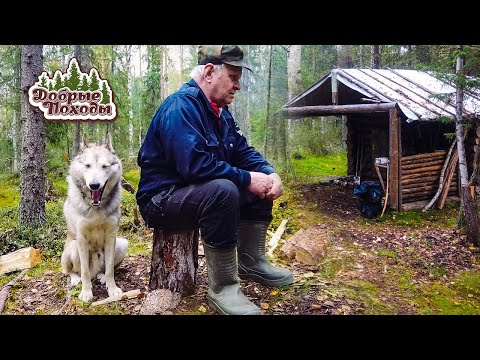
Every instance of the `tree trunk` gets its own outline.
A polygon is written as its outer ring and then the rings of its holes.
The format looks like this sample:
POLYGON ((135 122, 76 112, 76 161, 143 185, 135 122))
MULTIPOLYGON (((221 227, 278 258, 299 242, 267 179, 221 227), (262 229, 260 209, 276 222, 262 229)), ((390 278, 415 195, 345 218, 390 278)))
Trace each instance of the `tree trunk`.
POLYGON ((128 111, 129 115, 128 120, 128 151, 129 157, 134 157, 134 142, 133 138, 134 136, 133 113, 133 109, 132 92, 134 84, 133 79, 134 74, 133 73, 131 63, 131 54, 133 45, 126 45, 126 56, 127 78, 128 96, 129 100, 128 105, 129 107, 128 111))
POLYGON ((34 107, 29 103, 28 96, 28 90, 38 79, 43 70, 43 45, 23 45, 21 51, 21 102, 22 110, 21 115, 23 120, 24 128, 22 139, 21 162, 19 215, 18 220, 20 226, 36 227, 45 223, 46 219, 45 202, 45 131, 44 116, 40 109, 34 107))
POLYGON ((267 105, 265 123, 264 130, 264 134, 263 155, 266 159, 267 155, 268 133, 269 120, 270 112, 271 92, 272 72, 272 65, 273 49, 273 45, 270 45, 269 58, 269 70, 267 86, 267 105))
MULTIPOLYGON (((73 136, 72 153, 72 158, 76 156, 76 155, 80 149, 81 133, 81 122, 77 120, 74 124, 73 136)), ((84 71, 82 61, 82 53, 81 46, 79 45, 75 45, 74 48, 74 56, 77 60, 77 62, 79 66, 79 70, 82 72, 84 71)))
POLYGON ((149 286, 150 290, 154 290, 160 288, 165 288, 185 296, 193 294, 195 289, 195 277, 198 266, 198 244, 199 234, 198 230, 186 231, 176 231, 155 229, 154 233, 151 266, 149 286))
POLYGON ((12 131, 12 138, 13 156, 12 171, 17 174, 20 170, 21 156, 22 126, 21 119, 19 102, 20 94, 21 72, 20 51, 20 47, 17 46, 15 52, 15 73, 13 81, 14 85, 15 97, 17 100, 13 110, 12 131))
POLYGON ((374 51, 373 58, 373 68, 378 69, 381 67, 381 61, 380 46, 378 45, 374 45, 373 50, 374 51))
POLYGON ((464 138, 463 134, 464 132, 464 121, 462 113, 463 107, 463 84, 464 80, 463 67, 464 60, 463 56, 463 45, 458 45, 459 54, 457 57, 456 72, 457 76, 456 103, 456 133, 459 162, 460 188, 461 200, 465 221, 467 235, 467 239, 475 245, 480 245, 480 231, 476 199, 472 198, 469 187, 464 138))

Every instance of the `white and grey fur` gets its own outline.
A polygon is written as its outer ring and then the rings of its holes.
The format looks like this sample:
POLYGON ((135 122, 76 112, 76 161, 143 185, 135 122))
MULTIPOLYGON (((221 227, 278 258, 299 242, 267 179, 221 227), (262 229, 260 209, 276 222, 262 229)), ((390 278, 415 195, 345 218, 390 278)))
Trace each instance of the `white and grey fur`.
POLYGON ((88 302, 93 299, 92 286, 92 280, 96 277, 106 286, 109 296, 114 296, 123 292, 116 284, 114 277, 114 270, 125 257, 128 246, 128 240, 117 236, 121 211, 120 212, 122 165, 120 159, 116 156, 109 136, 105 143, 100 145, 89 143, 82 139, 80 152, 71 162, 67 178, 68 186, 68 194, 64 206, 64 215, 67 226, 67 237, 61 259, 62 273, 70 276, 70 282, 73 287, 82 281, 82 289, 78 297, 81 301, 88 302))

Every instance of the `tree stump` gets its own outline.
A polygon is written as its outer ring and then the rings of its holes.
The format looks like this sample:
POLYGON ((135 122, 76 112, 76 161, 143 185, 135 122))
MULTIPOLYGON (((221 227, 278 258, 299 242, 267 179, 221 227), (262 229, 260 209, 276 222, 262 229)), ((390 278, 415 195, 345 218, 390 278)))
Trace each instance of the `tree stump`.
POLYGON ((169 289, 173 292, 180 293, 181 297, 193 294, 195 289, 195 277, 198 266, 198 248, 199 230, 164 230, 155 228, 154 230, 149 289, 153 290, 161 288, 169 289))

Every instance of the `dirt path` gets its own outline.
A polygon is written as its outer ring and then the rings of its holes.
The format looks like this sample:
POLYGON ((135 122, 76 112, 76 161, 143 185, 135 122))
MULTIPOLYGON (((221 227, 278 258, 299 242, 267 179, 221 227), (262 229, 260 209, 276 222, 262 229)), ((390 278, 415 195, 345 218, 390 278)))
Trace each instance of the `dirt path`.
MULTIPOLYGON (((351 188, 335 185, 325 186, 312 184, 299 187, 299 192, 303 195, 299 205, 312 208, 319 221, 310 229, 322 236, 326 229, 335 236, 317 240, 326 242, 327 254, 317 266, 307 266, 294 262, 286 263, 278 259, 282 265, 288 267, 294 272, 295 282, 292 286, 276 289, 252 283, 241 282, 244 293, 268 314, 334 314, 338 315, 355 314, 401 314, 438 313, 442 311, 428 295, 430 290, 438 285, 442 289, 455 289, 459 272, 470 270, 478 272, 478 249, 465 244, 465 236, 453 229, 436 226, 401 226, 363 219, 355 207, 356 199, 351 188)), ((69 289, 66 283, 66 277, 61 273, 59 264, 46 264, 37 276, 27 276, 13 288, 4 314, 139 314, 144 299, 140 298, 121 301, 102 306, 92 307, 77 300, 79 289, 69 289)), ((148 292, 148 279, 150 268, 149 255, 128 256, 116 272, 117 285, 125 291, 137 289, 148 292)), ((207 277, 204 257, 200 257, 197 273, 197 289, 194 295, 184 298, 176 310, 175 314, 215 314, 206 301, 207 277)), ((473 289, 459 305, 478 309, 478 290, 473 289)), ((107 297, 106 289, 97 282, 93 282, 94 301, 107 297)))

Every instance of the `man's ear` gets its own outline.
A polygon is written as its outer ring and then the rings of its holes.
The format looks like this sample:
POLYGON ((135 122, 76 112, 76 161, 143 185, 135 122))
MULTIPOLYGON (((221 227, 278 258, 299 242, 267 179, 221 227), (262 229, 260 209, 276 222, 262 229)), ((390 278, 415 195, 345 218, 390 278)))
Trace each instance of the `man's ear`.
POLYGON ((211 82, 212 78, 212 76, 214 69, 214 65, 210 63, 207 63, 205 66, 203 71, 204 77, 207 82, 211 82))

